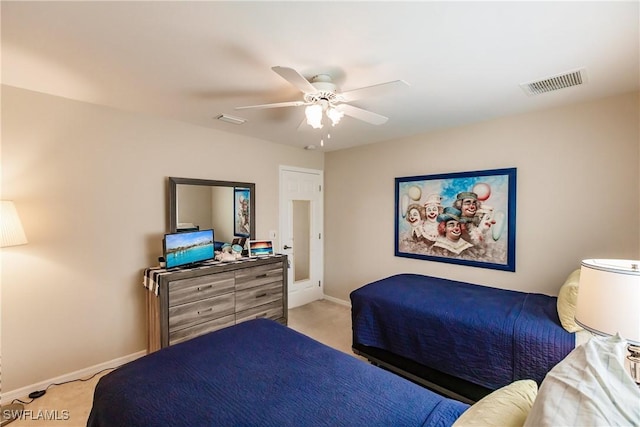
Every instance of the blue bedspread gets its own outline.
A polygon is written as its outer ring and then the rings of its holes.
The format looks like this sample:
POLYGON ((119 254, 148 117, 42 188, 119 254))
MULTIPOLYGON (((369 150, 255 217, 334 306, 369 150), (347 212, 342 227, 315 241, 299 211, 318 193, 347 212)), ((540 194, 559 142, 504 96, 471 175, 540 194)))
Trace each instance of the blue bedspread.
POLYGON ((101 378, 95 390, 93 405, 88 422, 89 427, 112 426, 199 426, 449 426, 469 405, 442 397, 356 358, 326 346, 273 321, 261 319, 243 323, 166 348, 125 365, 101 378))
POLYGON ((367 285, 351 293, 354 342, 388 351, 440 371, 491 389, 497 389, 519 379, 534 379, 540 384, 546 373, 575 347, 575 336, 562 328, 557 314, 555 297, 500 289, 415 274, 400 274, 367 285))

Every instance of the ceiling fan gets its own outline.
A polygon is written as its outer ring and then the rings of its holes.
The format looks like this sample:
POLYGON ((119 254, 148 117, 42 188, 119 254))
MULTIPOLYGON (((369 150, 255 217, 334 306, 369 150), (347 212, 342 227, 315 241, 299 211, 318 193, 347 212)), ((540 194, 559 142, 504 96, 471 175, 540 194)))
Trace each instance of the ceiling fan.
POLYGON ((335 126, 344 115, 375 125, 380 125, 386 123, 388 118, 379 114, 348 104, 352 101, 367 97, 383 95, 409 84, 402 80, 397 80, 343 92, 339 91, 337 85, 333 83, 330 74, 318 74, 309 80, 294 69, 287 67, 276 66, 271 69, 303 93, 303 100, 295 101, 237 107, 236 110, 247 109, 259 109, 306 106, 305 113, 306 120, 302 122, 299 128, 303 126, 305 122, 314 128, 322 128, 323 113, 331 120, 331 124, 335 126))

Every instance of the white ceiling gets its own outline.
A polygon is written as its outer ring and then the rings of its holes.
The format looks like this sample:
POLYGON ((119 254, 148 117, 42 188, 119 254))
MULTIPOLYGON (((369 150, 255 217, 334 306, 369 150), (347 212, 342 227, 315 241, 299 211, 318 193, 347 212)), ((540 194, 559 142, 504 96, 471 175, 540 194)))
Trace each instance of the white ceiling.
POLYGON ((446 128, 639 90, 640 36, 639 2, 280 2, 149 1, 133 2, 1 2, 2 84, 141 113, 168 118, 299 147, 318 145, 321 131, 296 130, 303 117, 304 107, 235 111, 236 106, 301 100, 303 94, 270 69, 276 65, 294 68, 308 78, 321 73, 330 74, 344 91, 402 78, 411 86, 381 97, 358 100, 351 104, 389 117, 387 124, 375 126, 347 117, 335 128, 324 149, 333 150, 388 140, 446 128), (519 84, 586 67, 588 84, 531 97, 525 95, 519 84), (215 120, 222 113, 245 118, 247 123, 240 126, 215 120))

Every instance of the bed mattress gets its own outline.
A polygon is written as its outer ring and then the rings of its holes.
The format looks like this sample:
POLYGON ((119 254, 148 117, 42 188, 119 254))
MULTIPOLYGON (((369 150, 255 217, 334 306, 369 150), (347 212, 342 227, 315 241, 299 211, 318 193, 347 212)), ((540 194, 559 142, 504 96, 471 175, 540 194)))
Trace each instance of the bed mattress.
POLYGON ((367 285, 352 292, 351 296, 354 343, 386 350, 426 366, 493 390, 520 379, 533 379, 540 384, 547 372, 568 354, 575 346, 575 336, 563 329, 558 318, 555 297, 539 294, 505 290, 439 278, 412 274, 400 274, 367 285))
POLYGON ((333 349, 273 321, 261 319, 246 322, 163 349, 125 365, 101 378, 95 390, 93 405, 88 422, 88 427, 123 426, 342 426, 449 426, 469 405, 440 396, 356 358, 333 349))

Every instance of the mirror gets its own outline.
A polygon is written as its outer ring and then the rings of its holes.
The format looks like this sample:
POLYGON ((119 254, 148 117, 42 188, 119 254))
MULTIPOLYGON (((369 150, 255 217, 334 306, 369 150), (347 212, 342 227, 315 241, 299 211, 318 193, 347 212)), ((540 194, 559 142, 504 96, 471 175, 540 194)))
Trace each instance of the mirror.
POLYGON ((294 262, 294 281, 310 280, 310 253, 311 245, 310 241, 311 229, 311 205, 309 200, 293 200, 292 216, 293 228, 294 254, 293 258, 294 262))
POLYGON ((249 183, 169 177, 169 232, 214 228, 215 241, 232 242, 234 238, 241 237, 253 239, 255 235, 255 183, 249 183))

